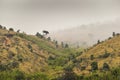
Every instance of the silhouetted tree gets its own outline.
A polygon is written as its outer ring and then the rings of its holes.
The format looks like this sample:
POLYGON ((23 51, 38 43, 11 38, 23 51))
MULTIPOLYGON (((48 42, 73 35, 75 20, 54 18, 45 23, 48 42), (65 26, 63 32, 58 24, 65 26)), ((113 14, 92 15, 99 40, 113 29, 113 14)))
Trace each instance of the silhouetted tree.
POLYGON ((48 37, 47 40, 50 41, 51 41, 51 37, 48 37))
POLYGON ((92 61, 94 59, 94 55, 91 55, 90 58, 92 61))
POLYGON ((69 48, 69 46, 66 42, 65 47, 65 48, 69 48))
POLYGON ((21 32, 20 31, 20 30, 21 29, 17 30, 17 33, 21 32))
POLYGON ((114 37, 116 35, 114 31, 112 35, 114 37))
POLYGON ((2 29, 2 25, 0 25, 0 29, 2 29))
POLYGON ((56 48, 58 48, 58 41, 55 41, 56 48))
POLYGON ((36 34, 37 37, 42 38, 43 38, 43 34, 42 36, 38 31, 36 34))
POLYGON ((98 40, 97 44, 101 43, 100 42, 100 40, 98 40))
POLYGON ((48 33, 49 35, 49 32, 45 30, 43 30, 43 34, 47 35, 48 33))
POLYGON ((14 29, 13 28, 9 28, 9 31, 14 31, 14 29))
POLYGON ((62 41, 61 44, 62 48, 64 48, 64 43, 62 41))
POLYGON ((3 27, 4 30, 6 30, 6 27, 3 27))

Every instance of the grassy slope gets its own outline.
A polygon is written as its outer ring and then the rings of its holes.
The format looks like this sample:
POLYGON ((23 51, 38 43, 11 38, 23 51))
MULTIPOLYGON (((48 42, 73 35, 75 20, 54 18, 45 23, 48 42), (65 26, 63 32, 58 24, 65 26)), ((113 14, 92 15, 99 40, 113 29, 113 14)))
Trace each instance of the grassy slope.
POLYGON ((104 63, 110 64, 109 65, 111 69, 112 69, 116 67, 120 66, 120 35, 116 36, 111 39, 106 40, 88 49, 87 51, 83 52, 83 54, 81 56, 77 57, 77 60, 81 60, 82 58, 82 60, 78 65, 78 66, 74 68, 75 72, 78 74, 90 74, 91 72, 90 73, 91 67, 91 63, 95 61, 96 62, 98 62, 98 66, 99 70, 102 69, 104 63), (81 66, 86 66, 86 69, 81 71, 80 68, 81 70, 81 66), (94 57, 93 61, 92 59, 91 61, 91 55, 95 56, 94 57), (110 54, 106 57, 103 56, 105 56, 105 53, 110 54))
POLYGON ((71 55, 77 56, 77 54, 82 50, 78 49, 67 48, 65 49, 61 48, 61 46, 60 45, 57 49, 54 43, 45 39, 39 38, 37 36, 24 34, 25 33, 18 33, 10 31, 9 33, 8 32, 8 30, 0 29, 0 59, 1 65, 10 66, 10 68, 14 69, 18 69, 26 73, 32 73, 43 72, 49 75, 50 76, 57 75, 62 72, 63 68, 69 63, 69 60, 68 60, 71 55), (5 34, 13 34, 14 36, 9 38, 5 36, 5 34), (51 60, 49 60, 49 57, 54 55, 55 59, 51 60), (49 65, 49 63, 54 63, 51 65, 49 65), (5 41, 7 41, 7 44, 5 44, 5 41), (67 61, 66 62, 66 63, 63 62, 67 61), (15 65, 12 64, 14 64, 15 62, 15 65), (62 64, 64 65, 61 65, 62 64), (12 68, 11 66, 12 65, 12 68))

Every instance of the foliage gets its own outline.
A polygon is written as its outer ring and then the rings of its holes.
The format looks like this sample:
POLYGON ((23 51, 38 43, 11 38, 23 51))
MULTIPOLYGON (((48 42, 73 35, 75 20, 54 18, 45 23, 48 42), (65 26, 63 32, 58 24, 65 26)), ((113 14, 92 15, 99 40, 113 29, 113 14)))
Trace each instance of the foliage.
POLYGON ((110 70, 110 68, 108 64, 106 63, 104 63, 103 66, 103 70, 108 71, 106 70, 110 70))
POLYGON ((0 27, 1 30, 3 28, 1 24, 0 27))
POLYGON ((42 36, 38 31, 36 34, 37 37, 42 38, 43 38, 43 34, 42 36))
POLYGON ((97 44, 101 43, 100 42, 100 40, 98 40, 97 44))
POLYGON ((68 67, 64 69, 64 73, 63 76, 58 78, 58 80, 77 80, 77 75, 73 72, 72 67, 68 66, 68 67))
POLYGON ((112 35, 114 37, 116 34, 114 31, 112 35))
POLYGON ((90 58, 90 60, 93 60, 94 59, 94 55, 91 55, 90 58))
POLYGON ((9 28, 9 31, 14 31, 14 29, 13 28, 9 28))
POLYGON ((65 48, 69 48, 69 46, 66 42, 65 47, 65 48))
POLYGON ((111 54, 106 52, 103 56, 103 58, 106 58, 110 56, 110 55, 111 54))
POLYGON ((25 74, 24 72, 17 70, 13 70, 9 71, 4 71, 0 72, 0 80, 49 80, 47 75, 43 74, 43 73, 29 74, 25 74))
POLYGON ((92 62, 91 65, 91 69, 92 71, 97 70, 98 70, 98 63, 96 62, 92 62))

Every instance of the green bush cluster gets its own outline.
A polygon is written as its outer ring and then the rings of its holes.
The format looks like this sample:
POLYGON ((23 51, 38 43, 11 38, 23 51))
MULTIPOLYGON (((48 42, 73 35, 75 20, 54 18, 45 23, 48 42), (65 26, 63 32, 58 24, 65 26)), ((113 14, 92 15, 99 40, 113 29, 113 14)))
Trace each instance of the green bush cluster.
POLYGON ((54 80, 120 80, 120 68, 116 68, 109 71, 105 71, 104 73, 99 73, 93 72, 91 75, 87 76, 82 76, 84 75, 78 76, 74 73, 74 71, 73 73, 71 69, 65 70, 64 75, 63 76, 56 79, 54 80), (66 73, 66 71, 67 71, 67 72, 66 73))
POLYGON ((0 80, 49 80, 47 75, 41 73, 33 74, 25 74, 25 73, 18 70, 13 70, 11 71, 4 71, 0 72, 0 80))

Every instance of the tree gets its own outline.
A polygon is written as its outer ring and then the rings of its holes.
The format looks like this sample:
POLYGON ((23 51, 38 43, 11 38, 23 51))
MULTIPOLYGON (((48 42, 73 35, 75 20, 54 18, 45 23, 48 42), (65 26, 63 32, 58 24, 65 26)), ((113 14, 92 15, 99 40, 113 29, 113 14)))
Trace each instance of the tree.
POLYGON ((9 28, 9 31, 14 31, 14 29, 13 28, 9 28))
POLYGON ((114 37, 116 35, 114 31, 112 35, 114 37))
POLYGON ((45 30, 43 30, 43 34, 47 35, 48 33, 49 35, 49 32, 45 30))
POLYGON ((101 43, 100 42, 100 40, 98 40, 97 44, 101 43))
POLYGON ((91 55, 90 58, 92 61, 94 59, 94 55, 91 55))
POLYGON ((0 29, 2 29, 2 25, 0 25, 0 29))
POLYGON ((51 41, 51 37, 48 37, 47 40, 50 41, 51 41))
POLYGON ((96 62, 92 62, 91 65, 91 70, 93 71, 98 70, 98 63, 96 62))
POLYGON ((65 47, 65 48, 69 48, 69 46, 66 42, 65 47))
POLYGON ((37 37, 42 38, 43 38, 43 34, 42 36, 38 31, 36 34, 37 37))
POLYGON ((6 30, 6 27, 3 27, 4 30, 6 30))
POLYGON ((62 41, 61 44, 62 48, 64 48, 64 43, 62 41))
POLYGON ((77 77, 77 75, 73 72, 72 67, 68 66, 68 67, 64 69, 64 75, 57 80, 78 80, 77 77))
POLYGON ((21 29, 17 30, 17 33, 21 32, 20 31, 20 30, 21 29))
POLYGON ((103 58, 106 58, 110 56, 110 53, 106 52, 105 53, 104 55, 103 53, 103 58))
POLYGON ((107 71, 108 70, 110 69, 109 65, 106 63, 104 63, 103 66, 103 70, 107 71))
POLYGON ((56 48, 58 48, 58 41, 55 41, 56 48))

